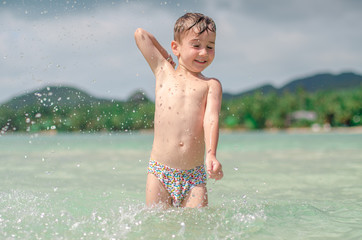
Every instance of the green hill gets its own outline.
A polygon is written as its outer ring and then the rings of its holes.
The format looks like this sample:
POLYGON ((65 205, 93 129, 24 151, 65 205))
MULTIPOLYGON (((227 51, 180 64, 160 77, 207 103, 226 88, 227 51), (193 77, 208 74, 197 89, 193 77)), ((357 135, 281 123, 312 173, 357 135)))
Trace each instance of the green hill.
MULTIPOLYGON (((314 75, 290 81, 290 82, 280 88, 276 88, 269 84, 264 85, 250 90, 235 94, 223 93, 223 99, 226 100, 254 94, 254 93, 259 92, 265 95, 272 92, 275 92, 280 95, 285 92, 295 93, 300 88, 309 93, 328 90, 339 90, 360 87, 362 84, 362 76, 351 72, 347 72, 336 75, 326 73, 314 75)), ((80 107, 89 105, 110 103, 115 101, 113 101, 94 97, 79 89, 68 86, 49 86, 32 92, 18 96, 1 105, 10 109, 20 109, 29 106, 35 106, 35 105, 48 107, 53 105, 69 107, 80 107)), ((150 101, 146 95, 140 91, 136 91, 128 98, 127 102, 135 102, 150 101)))
POLYGON ((127 101, 108 100, 94 97, 83 91, 72 87, 58 86, 50 86, 18 96, 0 106, 0 135, 10 132, 16 131, 23 132, 35 132, 53 130, 60 132, 71 132, 86 131, 90 132, 99 131, 126 131, 136 129, 153 128, 153 119, 154 105, 141 91, 137 91, 132 94, 127 101))
POLYGON ((50 107, 54 106, 71 107, 80 107, 88 105, 100 104, 111 103, 111 101, 94 97, 83 91, 76 88, 71 87, 67 86, 49 86, 38 90, 18 96, 3 104, 2 106, 11 109, 20 109, 31 106, 37 106, 50 107))
POLYGON ((323 90, 323 91, 328 90, 338 90, 358 87, 362 85, 362 76, 354 73, 347 72, 336 75, 326 73, 324 74, 319 74, 312 76, 299 79, 292 81, 281 88, 279 91, 283 92, 287 91, 292 92, 296 92, 299 88, 303 88, 307 92, 315 92, 323 90))
MULTIPOLYGON (((251 129, 301 127, 306 127, 316 124, 335 126, 358 126, 362 125, 361 119, 362 115, 362 76, 352 73, 343 73, 338 75, 322 74, 295 80, 278 89, 269 84, 235 95, 225 93, 220 114, 220 126, 224 128, 244 128, 251 129), (314 120, 302 119, 297 121, 290 116, 297 111, 312 112, 316 116, 314 120), (301 87, 305 91, 298 91, 301 87)), ((64 86, 49 86, 14 98, 0 106, 0 136, 9 132, 37 132, 53 130, 60 132, 86 132, 109 131, 127 131, 153 128, 155 105, 140 91, 135 92, 125 101, 109 100, 94 97, 83 91, 72 87, 64 86)))
POLYGON ((237 98, 248 95, 252 95, 257 92, 259 92, 265 95, 271 92, 274 92, 280 95, 285 92, 295 93, 298 89, 302 88, 305 92, 311 93, 320 91, 333 90, 338 90, 349 89, 359 87, 362 85, 362 76, 351 72, 347 72, 336 75, 330 74, 328 73, 318 74, 290 81, 290 82, 280 88, 276 88, 271 85, 265 85, 243 92, 235 94, 224 93, 223 96, 224 100, 230 99, 237 98))

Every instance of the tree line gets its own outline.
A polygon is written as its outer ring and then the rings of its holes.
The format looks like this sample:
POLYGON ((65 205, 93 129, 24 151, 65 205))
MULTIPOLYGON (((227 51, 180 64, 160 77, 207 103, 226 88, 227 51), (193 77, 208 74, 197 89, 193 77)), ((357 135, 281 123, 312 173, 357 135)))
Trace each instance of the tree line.
MULTIPOLYGON (((264 94, 259 92, 249 95, 231 99, 223 100, 220 115, 220 127, 231 129, 261 129, 272 128, 309 127, 313 124, 328 124, 332 127, 347 126, 362 126, 361 118, 362 112, 362 87, 353 89, 333 91, 321 91, 314 93, 309 93, 300 88, 296 93, 286 92, 281 94, 273 93, 264 94), (290 119, 293 113, 301 110, 314 113, 316 117, 312 119, 290 119)), ((94 104, 84 104, 75 106, 49 105, 36 104, 18 109, 14 109, 4 106, 0 106, 0 129, 2 135, 8 132, 37 132, 53 130, 59 132, 87 132, 87 133, 104 131, 115 132, 122 132, 147 129, 153 129, 154 109, 154 103, 146 98, 142 101, 130 101, 126 102, 116 101, 94 104)))
POLYGON ((307 127, 309 127, 313 124, 318 124, 322 125, 327 124, 332 127, 349 126, 355 126, 362 125, 361 121, 362 107, 362 86, 357 89, 333 91, 321 91, 314 93, 309 93, 300 88, 295 93, 285 92, 281 94, 271 93, 264 95, 260 92, 255 93, 255 94, 234 99, 223 102, 221 112, 221 127, 232 128, 260 129, 269 128, 307 127), (290 118, 293 113, 301 110, 314 113, 316 117, 314 120, 304 119, 296 119, 290 122, 290 118))

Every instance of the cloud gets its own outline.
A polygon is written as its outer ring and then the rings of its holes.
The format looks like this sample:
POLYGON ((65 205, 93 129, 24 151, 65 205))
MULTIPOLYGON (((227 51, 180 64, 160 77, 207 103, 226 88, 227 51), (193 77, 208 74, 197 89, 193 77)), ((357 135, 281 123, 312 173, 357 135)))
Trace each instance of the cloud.
POLYGON ((338 71, 349 70, 362 71, 358 63, 362 60, 361 56, 362 50, 361 45, 357 43, 361 39, 362 33, 356 29, 362 26, 362 11, 361 4, 351 1, 344 2, 340 1, 243 1, 230 0, 227 4, 223 4, 219 1, 209 1, 209 7, 214 10, 218 25, 218 42, 217 49, 219 58, 220 52, 223 60, 227 58, 233 61, 219 63, 223 65, 222 69, 239 69, 238 73, 231 77, 240 81, 243 86, 250 86, 257 80, 257 84, 268 81, 279 85, 292 78, 305 74, 322 71, 338 71), (220 42, 225 43, 220 46, 220 42))
POLYGON ((218 77, 222 82, 225 91, 240 91, 269 82, 279 85, 295 77, 315 72, 352 70, 362 73, 362 34, 360 30, 362 26, 362 1, 345 0, 313 1, 260 1, 241 1, 237 0, 223 1, 212 0, 178 1, 111 1, 105 0, 60 2, 56 1, 35 1, 25 2, 16 0, 0 6, 0 103, 27 90, 55 84, 71 85, 79 87, 96 96, 125 99, 134 90, 143 88, 149 96, 153 94, 154 78, 145 61, 134 43, 133 34, 136 27, 142 27, 153 33, 168 51, 173 35, 173 25, 177 18, 187 11, 202 12, 213 17, 217 25, 216 57, 213 64, 206 71, 204 75, 218 77))
MULTIPOLYGON (((139 26, 149 28, 154 22, 161 23, 172 17, 166 13, 160 14, 156 9, 151 21, 144 6, 139 6, 135 4, 131 7, 119 6, 115 8, 100 9, 92 14, 63 15, 59 17, 43 19, 32 19, 20 18, 10 12, 6 12, 0 16, 0 21, 7 24, 2 24, 1 28, 5 30, 0 36, 1 62, 0 71, 4 73, 0 78, 0 84, 11 89, 12 94, 50 84, 69 84, 84 88, 96 94, 111 98, 124 98, 132 91, 145 85, 153 78, 145 62, 136 48, 133 37, 134 30, 139 26), (139 83, 135 83, 136 77, 139 83)), ((172 25, 169 20, 168 30, 172 31, 172 25)), ((164 39, 166 34, 160 33, 164 39)), ((4 92, 5 97, 11 97, 4 92)), ((166 28, 168 24, 162 24, 166 28)), ((168 37, 172 37, 171 31, 168 37)))

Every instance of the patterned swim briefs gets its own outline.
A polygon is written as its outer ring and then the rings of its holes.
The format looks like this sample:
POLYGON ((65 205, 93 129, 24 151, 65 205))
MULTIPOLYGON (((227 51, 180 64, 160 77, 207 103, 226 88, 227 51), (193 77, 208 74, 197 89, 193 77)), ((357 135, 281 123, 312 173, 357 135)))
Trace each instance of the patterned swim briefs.
POLYGON ((200 184, 205 184, 207 179, 204 165, 198 166, 192 169, 188 170, 184 170, 172 168, 157 162, 153 160, 149 160, 148 173, 154 174, 164 186, 171 196, 173 200, 173 205, 178 207, 186 196, 189 190, 196 186, 200 184))

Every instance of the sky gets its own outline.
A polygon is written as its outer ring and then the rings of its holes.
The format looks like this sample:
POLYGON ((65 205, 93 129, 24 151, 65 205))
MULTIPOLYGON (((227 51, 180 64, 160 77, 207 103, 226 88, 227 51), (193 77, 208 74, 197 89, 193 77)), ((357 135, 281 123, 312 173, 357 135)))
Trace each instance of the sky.
POLYGON ((178 17, 187 12, 201 12, 213 18, 217 25, 216 56, 214 62, 205 70, 204 75, 218 78, 222 83, 224 92, 236 93, 266 84, 270 84, 279 87, 294 79, 326 72, 337 74, 348 71, 362 74, 362 0, 233 0, 193 0, 189 1, 175 0, 43 0, 0 0, 0 105, 15 96, 48 86, 71 86, 79 88, 96 97, 111 99, 126 100, 134 91, 143 90, 149 97, 154 98, 154 77, 146 62, 138 50, 134 41, 134 32, 139 26, 152 33, 167 50, 171 52, 170 44, 173 39, 173 26, 178 17))

